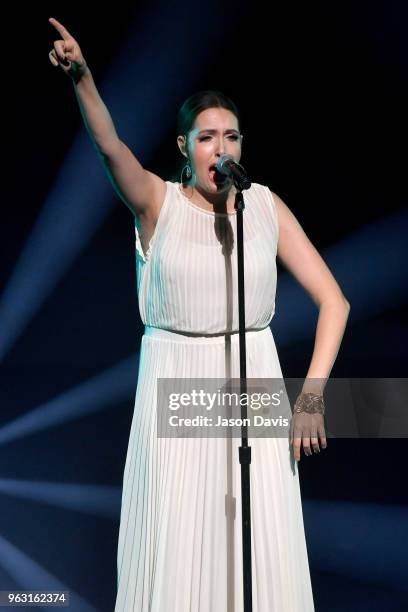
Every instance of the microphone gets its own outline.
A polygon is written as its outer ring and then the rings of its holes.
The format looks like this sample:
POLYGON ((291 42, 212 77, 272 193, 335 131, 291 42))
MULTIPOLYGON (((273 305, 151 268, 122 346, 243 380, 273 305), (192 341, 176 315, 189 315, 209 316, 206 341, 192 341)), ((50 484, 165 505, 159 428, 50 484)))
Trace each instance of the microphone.
POLYGON ((232 155, 225 154, 221 156, 216 164, 216 168, 219 173, 229 177, 233 178, 235 184, 238 189, 242 190, 248 189, 251 187, 251 183, 244 168, 237 162, 235 160, 232 155))

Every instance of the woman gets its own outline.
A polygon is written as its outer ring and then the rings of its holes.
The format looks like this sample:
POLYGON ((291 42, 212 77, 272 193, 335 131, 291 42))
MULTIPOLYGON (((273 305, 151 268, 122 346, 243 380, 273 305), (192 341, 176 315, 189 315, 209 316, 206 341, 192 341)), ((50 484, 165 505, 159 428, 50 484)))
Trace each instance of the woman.
MULTIPOLYGON (((239 612, 243 610, 242 578, 240 466, 236 456, 240 438, 159 438, 156 434, 156 412, 157 378, 239 378, 239 359, 237 299, 235 185, 216 171, 215 165, 222 154, 230 154, 239 162, 242 143, 238 112, 234 104, 220 92, 201 92, 188 99, 180 109, 177 142, 185 161, 180 183, 167 181, 144 169, 118 136, 77 43, 59 22, 49 19, 60 35, 49 55, 52 65, 61 67, 70 77, 89 133, 120 196, 135 216, 138 297, 141 317, 146 326, 141 345, 138 386, 124 475, 118 554, 118 590, 115 611, 239 612)), ((286 205, 266 187, 254 183, 246 193, 244 214, 247 378, 282 378, 278 356, 269 324, 274 313, 277 255, 319 306, 315 346, 303 389, 296 402, 289 441, 279 437, 250 440, 252 451, 251 490, 253 611, 306 612, 314 609, 303 522, 297 465, 302 445, 306 456, 326 447, 323 417, 323 386, 330 373, 340 345, 350 307, 325 264, 286 205)))

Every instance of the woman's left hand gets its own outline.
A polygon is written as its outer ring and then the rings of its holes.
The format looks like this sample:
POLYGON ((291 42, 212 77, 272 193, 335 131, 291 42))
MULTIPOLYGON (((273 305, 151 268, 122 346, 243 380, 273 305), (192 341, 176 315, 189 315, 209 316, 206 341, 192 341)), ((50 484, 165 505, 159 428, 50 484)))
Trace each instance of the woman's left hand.
POLYGON ((305 455, 312 455, 312 447, 314 453, 320 453, 320 448, 325 449, 327 446, 327 442, 324 424, 324 406, 323 397, 314 394, 306 393, 301 393, 298 397, 296 401, 293 414, 290 425, 290 443, 293 447, 295 460, 300 461, 301 456, 300 451, 302 443, 305 455))

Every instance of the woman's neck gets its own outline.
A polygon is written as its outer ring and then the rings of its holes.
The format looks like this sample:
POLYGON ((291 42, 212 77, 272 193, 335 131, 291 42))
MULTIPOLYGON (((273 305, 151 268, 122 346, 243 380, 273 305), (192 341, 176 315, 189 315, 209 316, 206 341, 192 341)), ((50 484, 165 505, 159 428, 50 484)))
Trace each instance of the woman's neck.
POLYGON ((231 185, 229 189, 219 193, 209 193, 194 185, 189 185, 185 187, 182 184, 180 187, 185 195, 195 204, 206 210, 222 213, 226 212, 230 213, 235 211, 234 207, 236 190, 235 186, 231 185))

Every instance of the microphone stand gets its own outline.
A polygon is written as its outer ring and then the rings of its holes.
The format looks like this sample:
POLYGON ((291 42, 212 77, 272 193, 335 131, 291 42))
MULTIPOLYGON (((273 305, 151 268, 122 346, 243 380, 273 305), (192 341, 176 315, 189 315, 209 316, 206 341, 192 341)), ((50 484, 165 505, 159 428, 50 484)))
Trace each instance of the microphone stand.
MULTIPOLYGON (((241 465, 241 492, 242 526, 243 574, 243 584, 244 612, 252 612, 252 572, 251 547, 250 477, 251 448, 248 444, 248 434, 246 425, 241 425, 241 445, 239 449, 239 461, 241 465)), ((238 275, 238 299, 239 333, 240 377, 240 393, 247 393, 246 362, 245 313, 244 268, 243 223, 243 212, 245 205, 242 190, 247 189, 251 186, 250 182, 234 176, 234 184, 237 190, 234 206, 237 212, 237 253, 238 275)), ((247 408, 245 401, 241 407, 241 417, 246 424, 247 408)))

